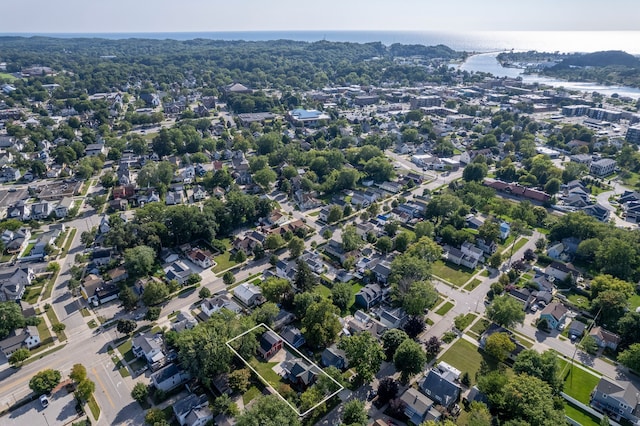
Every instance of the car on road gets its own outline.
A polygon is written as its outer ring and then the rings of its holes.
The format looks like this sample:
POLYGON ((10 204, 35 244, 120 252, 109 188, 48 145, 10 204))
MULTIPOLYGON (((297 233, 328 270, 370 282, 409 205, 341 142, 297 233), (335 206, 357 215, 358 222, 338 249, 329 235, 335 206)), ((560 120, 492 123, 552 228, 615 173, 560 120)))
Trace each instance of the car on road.
POLYGON ((367 400, 370 401, 374 399, 377 395, 379 393, 375 390, 370 390, 367 395, 367 400))
POLYGON ((48 407, 49 403, 49 400, 47 396, 45 395, 41 395, 40 400, 40 402, 43 408, 44 408, 48 407))
POLYGON ((139 313, 134 316, 134 320, 138 321, 143 319, 145 316, 145 314, 143 313, 139 313))

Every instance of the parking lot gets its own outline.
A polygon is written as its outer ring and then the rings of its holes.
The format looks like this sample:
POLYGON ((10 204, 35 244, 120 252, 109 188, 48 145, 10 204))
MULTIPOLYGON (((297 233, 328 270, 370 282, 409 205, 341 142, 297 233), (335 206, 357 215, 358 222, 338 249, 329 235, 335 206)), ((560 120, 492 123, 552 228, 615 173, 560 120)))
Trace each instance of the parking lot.
POLYGON ((47 426, 66 425, 78 417, 76 410, 76 401, 73 394, 62 388, 54 394, 48 397, 49 403, 45 409, 39 399, 37 399, 14 411, 0 418, 0 426, 20 425, 39 426, 47 426))

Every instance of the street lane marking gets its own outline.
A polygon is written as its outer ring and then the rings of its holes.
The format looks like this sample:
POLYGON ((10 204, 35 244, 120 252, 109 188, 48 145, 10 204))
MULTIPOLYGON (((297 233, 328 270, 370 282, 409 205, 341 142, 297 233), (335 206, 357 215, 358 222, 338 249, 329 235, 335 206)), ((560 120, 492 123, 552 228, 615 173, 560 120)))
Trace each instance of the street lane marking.
POLYGON ((99 384, 113 409, 115 409, 115 405, 112 400, 104 384, 100 378, 96 369, 92 367, 92 370, 95 376, 98 383, 99 384))

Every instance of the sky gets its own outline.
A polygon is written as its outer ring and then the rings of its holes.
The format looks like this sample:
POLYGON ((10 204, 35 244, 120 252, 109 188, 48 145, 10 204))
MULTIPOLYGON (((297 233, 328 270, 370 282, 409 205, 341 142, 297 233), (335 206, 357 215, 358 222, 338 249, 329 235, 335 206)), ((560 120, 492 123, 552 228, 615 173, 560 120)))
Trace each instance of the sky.
POLYGON ((0 33, 77 33, 263 31, 330 31, 334 30, 373 31, 413 31, 536 30, 627 30, 640 30, 639 7, 637 0, 501 0, 225 0, 30 0, 3 2, 0 33))

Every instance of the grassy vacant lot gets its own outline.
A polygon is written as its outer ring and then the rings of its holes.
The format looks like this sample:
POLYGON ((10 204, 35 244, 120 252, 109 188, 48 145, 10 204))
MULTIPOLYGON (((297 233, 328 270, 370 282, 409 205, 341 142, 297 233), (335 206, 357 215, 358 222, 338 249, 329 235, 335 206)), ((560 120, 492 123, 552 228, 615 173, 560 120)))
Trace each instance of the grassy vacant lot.
POLYGON ((459 339, 437 360, 443 361, 449 364, 463 372, 468 372, 471 380, 472 385, 476 383, 476 375, 480 368, 482 360, 484 359, 490 367, 495 368, 497 365, 495 359, 482 353, 475 345, 463 339, 459 339))
POLYGON ((236 265, 238 263, 231 259, 231 252, 226 252, 214 257, 214 261, 216 262, 216 266, 212 269, 215 274, 219 273, 228 269, 236 265))
POLYGON ((454 305, 452 302, 448 301, 446 303, 442 305, 439 309, 434 312, 437 314, 443 316, 451 309, 452 309, 454 305))
POLYGON ((572 419, 578 422, 583 426, 596 426, 600 425, 600 420, 594 416, 569 403, 570 402, 565 402, 564 405, 565 414, 572 419))
POLYGON ((467 268, 451 264, 446 264, 441 259, 433 263, 432 268, 433 275, 445 280, 458 287, 462 286, 465 283, 472 277, 473 271, 467 268))
POLYGON ((600 378, 574 365, 575 366, 567 368, 566 376, 564 382, 564 392, 583 403, 589 405, 590 394, 598 383, 600 378))

